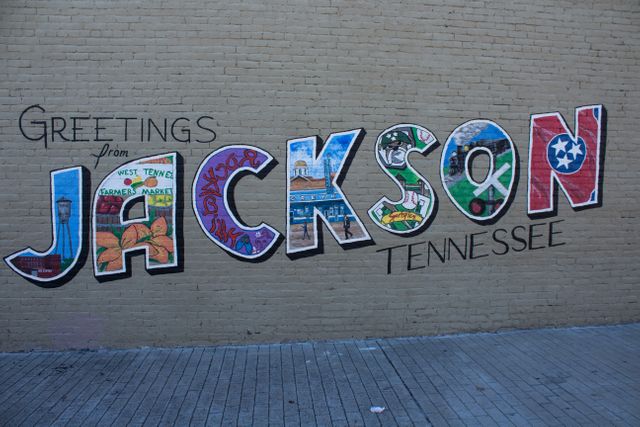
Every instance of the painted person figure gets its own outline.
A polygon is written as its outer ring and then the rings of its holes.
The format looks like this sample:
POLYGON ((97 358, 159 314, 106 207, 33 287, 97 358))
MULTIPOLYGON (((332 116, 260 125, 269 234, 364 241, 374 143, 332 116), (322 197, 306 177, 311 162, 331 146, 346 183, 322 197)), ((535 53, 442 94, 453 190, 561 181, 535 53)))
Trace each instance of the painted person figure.
POLYGON ((349 232, 350 226, 350 219, 348 213, 344 215, 343 223, 343 227, 345 236, 345 240, 347 240, 352 237, 353 237, 353 233, 349 232))
POLYGON ((303 225, 303 239, 311 239, 311 238, 308 231, 308 218, 305 217, 305 219, 303 225))

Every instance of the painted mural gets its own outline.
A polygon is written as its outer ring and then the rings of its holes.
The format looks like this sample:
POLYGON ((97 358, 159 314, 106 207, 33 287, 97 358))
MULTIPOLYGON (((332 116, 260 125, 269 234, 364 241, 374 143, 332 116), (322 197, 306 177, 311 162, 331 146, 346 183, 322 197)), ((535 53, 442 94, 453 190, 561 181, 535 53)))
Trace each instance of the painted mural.
MULTIPOLYGON (((90 215, 88 204, 89 173, 82 165, 50 172, 52 241, 48 250, 40 252, 29 247, 7 256, 4 260, 15 273, 42 287, 55 287, 67 282, 85 262, 89 227, 84 225, 90 218, 93 247, 93 269, 97 280, 117 278, 128 273, 127 254, 140 253, 145 255, 145 267, 150 272, 180 272, 180 243, 182 216, 179 154, 174 152, 150 156, 124 163, 105 177, 97 186, 90 215)), ((346 249, 371 244, 373 240, 340 187, 365 132, 363 128, 330 134, 325 144, 316 136, 288 140, 286 144, 286 253, 291 257, 316 253, 322 244, 322 222, 337 242, 346 249)), ((557 112, 531 115, 528 166, 528 215, 532 218, 555 215, 558 202, 554 192, 558 185, 574 210, 601 206, 605 142, 606 111, 601 104, 576 108, 575 132, 571 132, 563 117, 557 112)), ((443 148, 440 164, 441 181, 449 200, 467 217, 483 225, 493 224, 508 209, 518 179, 519 161, 513 141, 500 126, 490 120, 478 119, 463 123, 450 134, 443 148), (488 158, 488 172, 482 180, 474 176, 474 161, 479 155, 488 158)), ((234 184, 245 174, 254 174, 262 179, 277 163, 267 151, 249 145, 230 145, 213 150, 201 163, 192 184, 192 204, 198 222, 207 237, 232 256, 244 261, 263 261, 275 251, 282 236, 276 229, 264 223, 254 227, 242 223, 237 216, 233 195, 234 184)), ((408 155, 414 151, 426 155, 438 144, 435 136, 424 127, 413 124, 399 124, 387 128, 378 135, 374 148, 377 163, 400 189, 401 198, 395 201, 384 196, 369 209, 369 218, 379 227, 394 234, 411 236, 424 230, 436 214, 437 194, 428 181, 409 164, 408 155)), ((424 268, 432 262, 446 262, 457 257, 464 260, 564 245, 559 220, 472 233, 462 238, 417 242, 377 250, 387 255, 387 275, 392 271, 392 251, 407 251, 406 271, 424 268)))
POLYGON ((236 179, 244 172, 259 174, 270 164, 273 159, 266 151, 254 147, 237 145, 220 148, 207 156, 200 166, 194 180, 192 193, 193 207, 200 226, 209 239, 231 254, 244 259, 255 259, 267 254, 280 237, 280 233, 270 226, 263 223, 256 227, 249 227, 241 223, 234 214, 234 209, 230 206, 228 193, 236 179))
POLYGON ((44 252, 40 252, 30 247, 12 254, 5 258, 5 262, 17 273, 35 283, 43 285, 55 283, 69 273, 74 267, 80 256, 84 242, 82 234, 84 205, 83 198, 83 167, 74 167, 54 171, 50 173, 51 203, 51 213, 53 233, 53 241, 49 249, 44 252))
POLYGON ((377 162, 385 173, 391 178, 401 191, 401 200, 393 201, 386 197, 379 200, 369 211, 369 216, 376 225, 390 232, 397 234, 405 234, 415 232, 424 226, 432 215, 435 202, 435 195, 429 183, 409 164, 408 157, 411 152, 425 153, 437 144, 437 140, 433 134, 425 128, 417 125, 409 124, 399 124, 384 130, 377 138, 375 149, 377 162))
POLYGON ((515 148, 508 134, 494 122, 487 120, 473 120, 465 123, 454 130, 449 137, 443 149, 441 160, 441 177, 444 188, 454 205, 468 218, 481 222, 490 220, 498 216, 505 207, 513 185, 517 166, 515 148), (475 157, 483 154, 489 157, 489 171, 484 180, 479 183, 471 174, 471 165, 475 157))
POLYGON ((569 129, 562 116, 558 113, 537 114, 531 117, 529 154, 528 195, 528 214, 537 214, 554 211, 555 207, 553 203, 555 184, 558 183, 573 208, 581 208, 598 205, 601 201, 600 186, 602 133, 604 110, 601 104, 576 108, 575 116, 575 136, 569 129))
POLYGON ((287 186, 287 253, 296 253, 318 248, 319 217, 340 244, 347 244, 369 240, 370 236, 344 195, 339 186, 341 175, 348 167, 348 158, 352 149, 359 144, 364 134, 363 128, 349 131, 331 134, 319 154, 316 155, 320 138, 312 137, 290 140, 287 144, 287 169, 288 173, 287 186))
POLYGON ((98 277, 126 272, 125 257, 127 253, 135 251, 145 251, 146 269, 156 269, 176 267, 178 263, 176 235, 176 204, 177 156, 175 152, 135 160, 121 166, 107 176, 97 188, 94 199, 93 231, 94 237, 93 253, 94 261, 94 274, 98 277), (144 202, 144 218, 129 219, 127 212, 136 202, 144 202))

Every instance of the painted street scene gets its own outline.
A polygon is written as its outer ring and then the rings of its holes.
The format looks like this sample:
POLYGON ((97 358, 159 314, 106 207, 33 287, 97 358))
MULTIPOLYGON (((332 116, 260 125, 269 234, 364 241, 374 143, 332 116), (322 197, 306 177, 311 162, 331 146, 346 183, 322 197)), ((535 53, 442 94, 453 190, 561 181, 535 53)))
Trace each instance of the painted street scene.
POLYGON ((354 213, 336 182, 343 168, 346 154, 351 148, 357 135, 355 130, 350 133, 332 135, 326 143, 320 160, 314 155, 315 139, 295 141, 289 144, 288 221, 288 246, 293 252, 310 247, 317 246, 318 238, 316 234, 319 219, 326 225, 330 226, 329 230, 336 240, 342 244, 368 239, 368 235, 359 219, 354 213))

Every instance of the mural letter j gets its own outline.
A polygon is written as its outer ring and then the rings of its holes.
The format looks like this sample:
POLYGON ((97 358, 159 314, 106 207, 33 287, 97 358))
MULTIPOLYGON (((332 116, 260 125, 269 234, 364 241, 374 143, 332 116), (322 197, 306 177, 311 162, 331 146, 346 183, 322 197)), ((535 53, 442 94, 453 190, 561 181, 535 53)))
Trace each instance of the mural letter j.
POLYGON ((51 213, 53 233, 53 241, 49 249, 45 252, 39 252, 29 247, 6 257, 5 261, 11 269, 35 284, 44 287, 56 287, 62 285, 71 278, 70 274, 78 262, 84 246, 83 237, 83 218, 85 194, 83 194, 83 167, 72 167, 51 172, 51 213))

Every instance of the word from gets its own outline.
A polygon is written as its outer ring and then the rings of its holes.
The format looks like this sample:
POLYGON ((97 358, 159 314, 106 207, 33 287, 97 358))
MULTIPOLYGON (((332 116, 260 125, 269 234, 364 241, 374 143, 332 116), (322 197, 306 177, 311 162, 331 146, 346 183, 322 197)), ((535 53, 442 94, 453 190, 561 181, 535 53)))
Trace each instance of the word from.
MULTIPOLYGON (((97 188, 90 217, 92 222, 94 271, 96 277, 126 274, 125 254, 144 251, 147 270, 171 271, 179 265, 177 238, 182 232, 176 219, 179 198, 177 153, 167 153, 126 162, 108 175, 97 188), (128 211, 137 202, 144 202, 145 218, 129 218, 128 211)), ((370 235, 340 187, 350 162, 365 133, 364 128, 330 134, 323 145, 317 136, 287 140, 286 222, 287 254, 309 254, 319 247, 320 221, 324 223, 339 244, 346 245, 371 241, 370 235)), ((599 206, 601 201, 602 135, 604 108, 600 105, 576 108, 575 135, 557 112, 532 116, 528 168, 528 215, 553 216, 556 208, 555 187, 561 187, 574 210, 599 206)), ((471 120, 455 129, 445 143, 440 164, 440 176, 448 198, 470 220, 486 225, 496 222, 508 209, 518 177, 519 165, 515 147, 507 133, 495 123, 488 120, 471 120), (489 156, 489 170, 482 183, 471 176, 473 161, 479 155, 489 156)), ((271 155, 262 149, 247 145, 232 145, 217 149, 203 160, 192 183, 192 203, 198 222, 208 238, 231 255, 244 260, 266 259, 282 236, 276 229, 265 223, 252 227, 240 222, 236 215, 231 189, 244 173, 253 173, 262 178, 275 163, 271 155)), ((384 130, 376 140, 376 157, 381 168, 401 190, 401 199, 396 201, 383 197, 368 210, 369 216, 377 226, 392 234, 407 235, 424 229, 435 214, 436 193, 426 179, 410 166, 407 155, 414 150, 424 154, 438 142, 425 127, 413 124, 399 124, 384 130)), ((37 284, 64 278, 80 258, 85 204, 81 168, 76 167, 51 173, 53 244, 47 252, 39 253, 29 248, 5 258, 12 269, 37 284)), ((518 250, 520 225, 509 232, 513 243, 507 243, 498 230, 492 234, 493 241, 505 244, 504 253, 518 250)), ((478 240, 484 233, 471 234, 462 254, 470 259, 478 258, 478 240)), ((427 266, 430 261, 431 247, 438 258, 451 257, 451 244, 446 242, 442 252, 432 243, 427 245, 427 266)), ((529 250, 534 250, 535 225, 531 225, 526 243, 529 250)), ((408 245, 410 268, 413 249, 417 244, 408 245)))
POLYGON ((128 150, 124 150, 117 148, 111 149, 108 143, 105 143, 98 154, 91 154, 91 156, 95 157, 96 161, 94 166, 94 170, 99 164, 99 162, 102 157, 128 157, 128 150))
POLYGON ((391 274, 395 270, 410 271, 423 269, 429 266, 434 262, 443 264, 454 259, 466 261, 492 256, 502 256, 507 254, 511 251, 516 252, 529 251, 565 245, 556 236, 563 233, 557 230, 556 225, 564 220, 555 221, 516 226, 509 230, 501 228, 496 229, 492 232, 485 231, 477 233, 467 234, 462 238, 445 237, 440 241, 422 241, 404 245, 399 245, 378 250, 375 252, 386 253, 386 274, 391 274), (398 267, 398 262, 403 262, 402 267, 398 267))
POLYGON ((22 135, 30 141, 43 141, 45 149, 49 142, 90 142, 110 142, 114 141, 113 135, 125 142, 131 141, 148 142, 160 140, 166 141, 209 143, 216 139, 216 134, 212 127, 213 117, 204 115, 193 119, 185 117, 154 119, 147 117, 125 116, 94 116, 88 115, 64 117, 60 116, 53 116, 45 117, 46 110, 38 104, 27 107, 19 116, 19 128, 22 135), (33 119, 29 120, 32 115, 36 115, 33 119), (34 129, 28 129, 30 124, 34 129))

